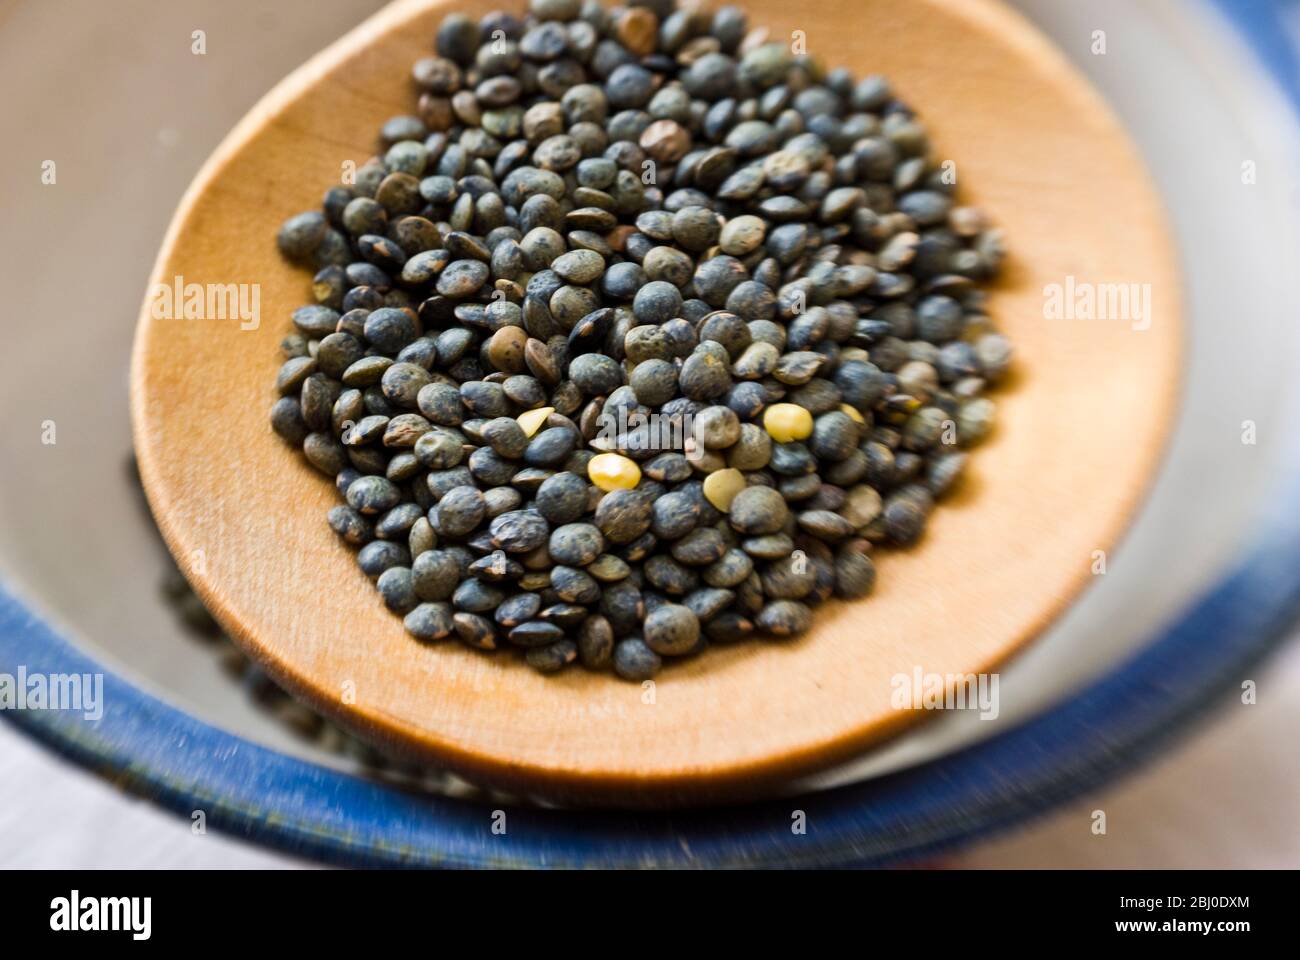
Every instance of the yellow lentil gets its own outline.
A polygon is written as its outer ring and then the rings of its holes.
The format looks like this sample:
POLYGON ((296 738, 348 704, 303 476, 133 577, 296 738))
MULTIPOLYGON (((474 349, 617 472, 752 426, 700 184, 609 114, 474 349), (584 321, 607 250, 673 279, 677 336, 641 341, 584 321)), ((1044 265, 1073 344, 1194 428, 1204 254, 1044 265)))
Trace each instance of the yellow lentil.
POLYGON ((549 406, 526 411, 517 417, 517 421, 528 437, 532 437, 547 420, 550 414, 554 412, 554 408, 549 406))
POLYGON ((767 432, 779 443, 786 443, 801 440, 810 436, 813 431, 813 417, 807 409, 791 403, 778 403, 769 407, 764 414, 763 424, 767 432))
POLYGON ((744 476, 739 469, 729 468, 715 471, 705 478, 702 485, 704 495, 713 506, 724 513, 728 512, 735 496, 747 486, 744 476))
POLYGON ((641 478, 641 471, 638 465, 629 458, 613 453, 603 453, 592 458, 588 465, 588 475, 593 484, 607 492, 623 489, 631 489, 637 486, 641 478))

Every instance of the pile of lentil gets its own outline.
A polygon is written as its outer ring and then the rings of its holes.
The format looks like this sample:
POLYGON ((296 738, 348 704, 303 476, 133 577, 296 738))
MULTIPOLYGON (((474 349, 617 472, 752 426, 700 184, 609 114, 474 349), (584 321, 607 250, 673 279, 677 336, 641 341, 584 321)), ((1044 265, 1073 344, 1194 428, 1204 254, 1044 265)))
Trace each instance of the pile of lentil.
POLYGON ((752 29, 736 6, 707 13, 653 0, 607 9, 592 0, 532 0, 528 15, 447 16, 436 34, 435 53, 413 65, 417 112, 384 123, 379 155, 279 230, 278 247, 289 260, 314 267, 313 302, 295 311, 271 419, 274 430, 334 480, 344 500, 327 518, 409 632, 423 642, 455 637, 476 649, 519 648, 532 668, 551 673, 575 662, 640 682, 670 659, 755 636, 792 637, 808 631, 816 603, 866 596, 875 582, 872 545, 911 546, 992 422, 993 403, 982 393, 1008 370, 1011 347, 986 316, 982 289, 1002 261, 1001 238, 977 209, 955 205, 952 178, 931 154, 925 127, 879 75, 858 81, 752 29), (703 448, 664 448, 648 425, 688 422, 703 448))

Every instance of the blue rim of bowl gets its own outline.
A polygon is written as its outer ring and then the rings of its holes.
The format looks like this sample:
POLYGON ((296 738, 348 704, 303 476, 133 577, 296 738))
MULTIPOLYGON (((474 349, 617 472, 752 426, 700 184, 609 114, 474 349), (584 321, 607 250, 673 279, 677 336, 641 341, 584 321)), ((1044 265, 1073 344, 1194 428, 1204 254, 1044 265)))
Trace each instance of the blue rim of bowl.
MULTIPOLYGON (((659 814, 507 808, 507 832, 494 834, 492 810, 481 803, 409 792, 273 751, 196 719, 103 669, 0 585, 0 669, 57 674, 104 673, 104 716, 92 722, 72 712, 6 710, 2 714, 32 736, 124 788, 188 817, 199 809, 215 829, 310 858, 347 865, 474 867, 641 867, 882 866, 920 859, 1040 814, 1131 769, 1187 728, 1188 721, 1221 698, 1283 639, 1300 613, 1300 518, 1286 508, 1300 500, 1300 472, 1294 463, 1269 503, 1279 505, 1231 573, 1189 606, 1144 649, 1058 707, 965 749, 886 776, 813 794, 712 810, 659 814), (796 807, 806 815, 807 833, 794 835, 790 820, 796 807)), ((1212 0, 1241 32, 1295 106, 1300 107, 1300 73, 1272 0, 1212 0)))

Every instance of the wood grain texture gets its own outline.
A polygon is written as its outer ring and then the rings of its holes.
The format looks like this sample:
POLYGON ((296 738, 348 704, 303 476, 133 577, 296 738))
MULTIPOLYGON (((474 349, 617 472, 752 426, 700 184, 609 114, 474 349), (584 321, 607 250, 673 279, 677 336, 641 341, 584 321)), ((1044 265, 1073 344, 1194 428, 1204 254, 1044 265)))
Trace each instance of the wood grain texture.
POLYGON ((279 349, 292 310, 309 299, 309 274, 280 261, 274 231, 286 216, 315 206, 346 160, 364 162, 383 119, 413 109, 407 67, 428 50, 438 19, 452 8, 481 15, 498 0, 411 0, 388 7, 284 80, 229 134, 184 197, 161 249, 153 282, 260 283, 262 322, 244 331, 237 321, 153 320, 146 304, 138 327, 132 376, 133 424, 142 477, 165 538, 204 600, 240 644, 293 692, 362 735, 486 782, 572 800, 636 806, 691 802, 771 791, 784 778, 841 760, 920 716, 892 709, 890 678, 915 668, 944 674, 990 671, 1043 629, 1089 580, 1093 551, 1111 547, 1143 495, 1160 455, 1177 397, 1181 354, 1179 278, 1163 211, 1135 150, 1099 96, 1021 17, 988 0, 831 0, 807 7, 768 0, 748 3, 752 19, 780 39, 805 30, 809 51, 829 64, 886 74, 932 128, 937 157, 956 161, 963 200, 983 206, 1006 232, 1012 256, 989 310, 1019 351, 1017 373, 999 395, 999 429, 975 454, 963 489, 937 512, 920 547, 881 554, 878 591, 867 601, 821 607, 811 634, 795 642, 751 642, 667 666, 647 704, 641 687, 579 670, 543 678, 509 655, 486 656, 451 641, 425 646, 410 639, 324 521, 337 496, 331 483, 275 438, 267 424, 279 349), (1154 314, 1147 330, 1121 320, 1044 320, 1044 287, 1072 276, 1082 283, 1149 283, 1154 314))

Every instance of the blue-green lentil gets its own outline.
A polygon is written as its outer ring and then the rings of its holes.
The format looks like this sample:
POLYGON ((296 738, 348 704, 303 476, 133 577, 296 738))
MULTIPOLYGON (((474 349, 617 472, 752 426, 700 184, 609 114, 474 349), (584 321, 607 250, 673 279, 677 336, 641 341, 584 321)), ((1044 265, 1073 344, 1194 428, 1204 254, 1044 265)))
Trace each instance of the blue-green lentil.
POLYGON ((455 634, 475 648, 494 649, 503 635, 483 613, 504 610, 503 632, 540 623, 528 662, 546 672, 575 661, 637 680, 654 675, 661 661, 641 632, 678 609, 695 619, 695 644, 654 642, 675 655, 760 632, 789 637, 807 630, 814 601, 867 594, 875 574, 863 543, 914 544, 933 506, 961 477, 968 448, 989 433, 994 407, 982 392, 1011 371, 1011 343, 991 327, 980 285, 997 273, 1004 245, 985 215, 958 204, 931 157, 924 127, 877 76, 856 83, 845 69, 825 74, 778 43, 745 44, 746 17, 733 6, 704 17, 655 0, 607 15, 581 0, 533 0, 528 17, 449 15, 438 30, 434 50, 411 70, 419 103, 381 128, 382 154, 359 167, 354 183, 328 190, 321 211, 290 217, 275 239, 285 258, 314 268, 310 303, 292 314, 296 332, 285 342, 270 425, 332 479, 347 502, 328 518, 414 636, 425 641, 455 634), (637 489, 604 494, 586 481, 587 462, 602 449, 620 449, 642 462, 637 489), (761 423, 766 406, 779 401, 803 406, 815 417, 811 438, 775 445, 761 423), (747 484, 724 517, 701 495, 700 479, 722 466, 742 471, 747 484), (657 438, 650 416, 703 441, 689 458, 657 438), (530 437, 515 418, 545 405, 557 412, 530 437), (798 550, 807 558, 801 574, 782 572, 798 550), (659 183, 641 182, 645 161, 659 165, 659 183))

